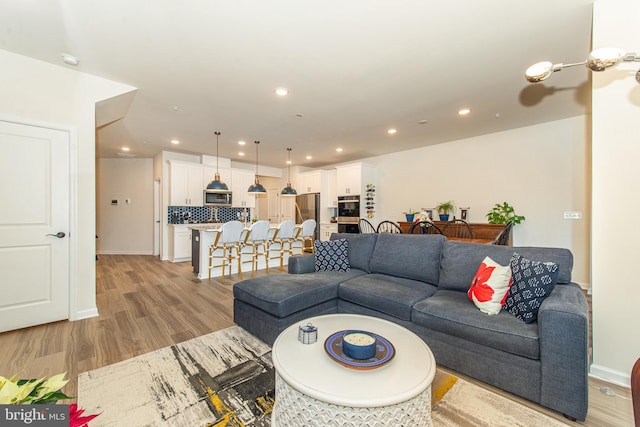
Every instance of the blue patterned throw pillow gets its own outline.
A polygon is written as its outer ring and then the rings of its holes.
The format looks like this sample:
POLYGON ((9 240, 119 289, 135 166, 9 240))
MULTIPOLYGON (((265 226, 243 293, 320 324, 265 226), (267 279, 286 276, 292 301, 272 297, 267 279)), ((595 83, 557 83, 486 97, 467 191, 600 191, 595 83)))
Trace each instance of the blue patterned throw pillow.
POLYGON ((523 257, 517 253, 514 253, 510 261, 513 282, 510 288, 503 308, 518 318, 529 324, 536 321, 539 309, 543 301, 552 291, 555 286, 559 271, 559 264, 551 262, 539 262, 530 260, 523 257))
POLYGON ((346 272, 350 271, 350 266, 348 256, 348 240, 344 239, 338 239, 340 240, 326 241, 314 240, 315 252, 315 271, 341 271, 346 272))

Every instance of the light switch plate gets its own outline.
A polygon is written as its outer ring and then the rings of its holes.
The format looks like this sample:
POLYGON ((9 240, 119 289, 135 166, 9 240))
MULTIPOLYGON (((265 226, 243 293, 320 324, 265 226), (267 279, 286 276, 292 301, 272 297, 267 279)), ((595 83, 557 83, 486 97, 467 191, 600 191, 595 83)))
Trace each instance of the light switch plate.
POLYGON ((582 217, 582 212, 578 211, 565 211, 563 217, 565 219, 581 219, 582 217))

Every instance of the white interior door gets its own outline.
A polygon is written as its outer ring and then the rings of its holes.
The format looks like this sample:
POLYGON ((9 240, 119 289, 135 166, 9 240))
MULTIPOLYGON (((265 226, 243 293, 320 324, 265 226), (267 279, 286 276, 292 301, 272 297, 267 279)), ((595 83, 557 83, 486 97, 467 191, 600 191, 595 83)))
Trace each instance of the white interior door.
POLYGON ((157 257, 160 253, 160 226, 161 222, 160 215, 161 210, 160 189, 160 180, 154 180, 154 242, 153 255, 157 257))
POLYGON ((3 205, 0 216, 0 332, 69 318, 69 268, 70 246, 69 240, 70 216, 70 135, 66 131, 4 121, 0 121, 0 183, 0 199, 3 205))
POLYGON ((280 221, 279 196, 280 189, 275 188, 271 188, 267 190, 268 210, 267 215, 267 219, 270 223, 274 223, 278 224, 280 221))

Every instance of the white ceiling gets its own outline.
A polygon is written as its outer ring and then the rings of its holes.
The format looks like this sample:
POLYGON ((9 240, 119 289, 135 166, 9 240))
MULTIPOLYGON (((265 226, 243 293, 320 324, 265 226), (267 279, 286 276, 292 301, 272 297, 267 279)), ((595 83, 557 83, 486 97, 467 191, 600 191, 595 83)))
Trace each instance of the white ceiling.
POLYGON ((292 147, 292 164, 317 167, 590 113, 589 73, 581 67, 564 70, 543 83, 528 85, 522 74, 530 64, 543 60, 565 63, 583 61, 590 49, 592 0, 538 0, 534 2, 507 0, 328 0, 315 2, 300 0, 100 0, 0 0, 0 48, 137 87, 126 117, 99 129, 97 154, 101 157, 113 157, 124 144, 138 157, 149 157, 162 150, 215 155, 215 130, 220 131, 220 155, 239 161, 255 163, 255 140, 260 140, 260 164, 283 168, 288 147, 292 147), (61 53, 70 53, 81 60, 77 68, 61 63, 61 53), (281 85, 291 91, 286 98, 277 97, 273 90, 281 85), (473 109, 470 115, 461 119, 456 113, 462 106, 473 109), (238 156, 240 138, 247 141, 245 158, 238 156), (385 131, 393 126, 398 132, 391 137, 385 131), (169 141, 176 137, 182 144, 173 147, 169 141))

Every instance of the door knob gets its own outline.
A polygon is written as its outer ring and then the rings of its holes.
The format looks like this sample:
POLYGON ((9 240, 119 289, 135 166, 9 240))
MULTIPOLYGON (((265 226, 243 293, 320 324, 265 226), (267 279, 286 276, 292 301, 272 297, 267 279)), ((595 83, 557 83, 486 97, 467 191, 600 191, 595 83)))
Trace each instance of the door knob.
POLYGON ((63 238, 67 235, 63 232, 59 232, 55 234, 48 234, 45 236, 53 236, 59 238, 63 238))

